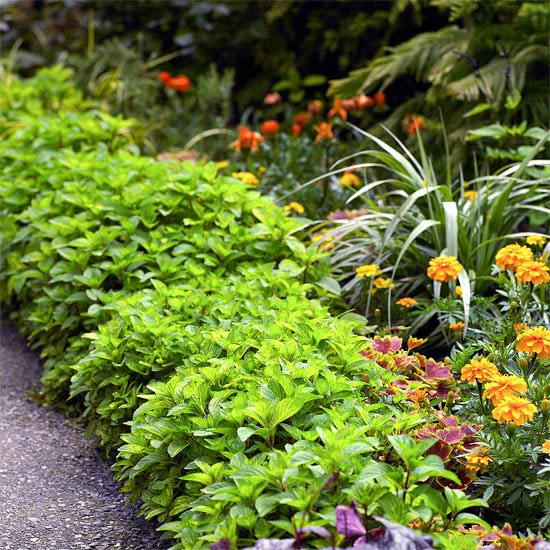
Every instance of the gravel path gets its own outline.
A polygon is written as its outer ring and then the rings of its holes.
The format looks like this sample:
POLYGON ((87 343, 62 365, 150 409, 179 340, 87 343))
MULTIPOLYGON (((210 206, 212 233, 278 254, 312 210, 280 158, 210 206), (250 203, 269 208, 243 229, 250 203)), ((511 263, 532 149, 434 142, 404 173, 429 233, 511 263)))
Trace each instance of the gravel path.
POLYGON ((69 550, 92 549, 157 550, 168 546, 159 542, 154 526, 136 517, 136 508, 126 503, 123 496, 117 492, 117 487, 108 468, 81 429, 69 425, 63 416, 52 410, 33 403, 28 399, 27 392, 39 388, 40 366, 36 354, 29 350, 13 325, 0 319, 0 550, 69 550))

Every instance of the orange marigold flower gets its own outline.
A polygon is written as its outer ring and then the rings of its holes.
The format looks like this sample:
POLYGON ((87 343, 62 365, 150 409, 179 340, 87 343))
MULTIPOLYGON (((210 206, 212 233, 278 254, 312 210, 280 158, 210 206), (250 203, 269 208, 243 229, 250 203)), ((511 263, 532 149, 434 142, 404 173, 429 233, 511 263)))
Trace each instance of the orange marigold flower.
POLYGON ((259 148, 259 144, 265 141, 264 137, 258 132, 250 130, 241 124, 239 127, 239 135, 238 139, 231 144, 237 151, 245 150, 248 149, 252 152, 256 152, 259 148))
POLYGON ((516 333, 522 332, 523 331, 529 328, 528 325, 527 325, 523 323, 515 323, 513 326, 514 329, 516 333))
POLYGON ((527 399, 515 396, 510 396, 500 401, 492 411, 492 415, 498 423, 512 423, 518 426, 530 421, 537 411, 536 407, 527 399))
POLYGON ((291 133, 293 137, 299 137, 302 131, 302 127, 300 124, 296 123, 293 123, 291 129, 291 133))
POLYGON ((378 276, 381 272, 380 267, 375 264, 366 264, 356 268, 356 278, 360 278, 378 276))
POLYGON ((295 114, 294 119, 294 123, 298 124, 303 127, 307 125, 311 120, 312 116, 311 113, 307 112, 299 112, 295 114))
POLYGON ((461 369, 461 380, 465 380, 472 384, 476 381, 482 383, 491 380, 500 374, 495 364, 494 364, 484 357, 477 357, 473 359, 461 369))
POLYGON ((456 321, 458 322, 450 323, 449 325, 449 329, 456 332, 459 332, 463 330, 465 326, 465 323, 461 321, 456 321))
POLYGON ((328 118, 332 118, 335 116, 339 116, 343 121, 347 120, 348 113, 345 107, 344 108, 343 100, 339 99, 335 99, 332 107, 327 114, 328 118))
POLYGON ((323 101, 319 100, 313 100, 308 103, 308 111, 314 115, 320 115, 323 113, 324 109, 324 105, 323 101))
POLYGON ((475 472, 484 467, 490 464, 492 461, 491 457, 486 454, 482 452, 481 447, 478 451, 473 452, 466 455, 466 466, 468 470, 475 472))
POLYGON ((412 350, 423 345, 427 340, 426 338, 420 338, 409 337, 407 341, 407 346, 408 350, 412 350))
POLYGON ((273 119, 269 119, 261 123, 260 128, 263 134, 267 136, 274 135, 278 133, 280 129, 280 125, 278 121, 273 119))
POLYGON ((175 77, 170 77, 165 83, 166 87, 174 89, 181 92, 186 92, 191 86, 191 80, 187 76, 183 75, 179 75, 175 77))
POLYGON ((374 94, 373 99, 374 101, 378 107, 385 107, 386 103, 386 97, 384 92, 380 91, 379 91, 374 94))
POLYGON ((283 207, 283 210, 300 214, 304 213, 305 209, 304 208, 300 203, 293 201, 283 207))
POLYGON ((410 135, 415 135, 418 131, 422 129, 424 123, 423 119, 415 115, 414 115, 410 118, 407 129, 407 133, 410 135))
POLYGON ((167 82, 171 77, 170 73, 166 71, 163 71, 158 74, 159 81, 160 80, 162 83, 166 84, 167 82))
POLYGON ((534 285, 542 284, 550 282, 550 270, 548 266, 541 261, 527 261, 521 264, 517 267, 515 275, 517 280, 521 283, 526 283, 530 282, 534 285))
POLYGON ((418 301, 413 298, 405 297, 400 299, 395 302, 396 304, 401 306, 407 308, 407 309, 413 306, 418 304, 418 301))
POLYGON ((550 454, 550 440, 545 440, 541 447, 541 451, 546 454, 550 454))
POLYGON ((516 344, 516 350, 522 352, 532 354, 538 354, 540 359, 545 359, 550 358, 550 330, 540 326, 539 327, 529 328, 518 334, 516 344))
POLYGON ((317 142, 324 140, 331 140, 334 136, 331 124, 325 122, 321 122, 314 128, 318 131, 314 141, 317 142))
POLYGON ((350 171, 344 173, 339 180, 339 184, 343 187, 355 187, 361 185, 361 179, 354 172, 350 171))
POLYGON ((373 280, 373 286, 377 289, 383 289, 390 288, 394 286, 391 282, 391 278, 381 277, 377 277, 377 278, 373 280))
POLYGON ((503 399, 507 397, 525 393, 527 390, 527 385, 524 379, 520 377, 511 375, 496 375, 487 384, 483 396, 486 399, 490 399, 494 406, 503 399))
POLYGON ((463 268, 462 266, 454 256, 446 256, 442 257, 440 256, 430 260, 427 272, 428 277, 436 281, 443 282, 448 282, 456 279, 463 268))
POLYGON ((374 104, 374 101, 372 97, 365 95, 359 95, 354 98, 355 105, 355 109, 363 111, 374 104))
POLYGON ((270 92, 266 94, 263 100, 264 104, 269 105, 274 105, 279 103, 283 100, 279 92, 273 91, 275 92, 270 92))
POLYGON ((533 253, 530 248, 516 244, 511 244, 500 249, 495 256, 495 262, 500 270, 510 270, 515 271, 520 264, 532 259, 533 253))
POLYGON ((531 235, 526 238, 527 245, 528 244, 534 246, 538 246, 542 247, 545 244, 547 237, 540 235, 531 235))

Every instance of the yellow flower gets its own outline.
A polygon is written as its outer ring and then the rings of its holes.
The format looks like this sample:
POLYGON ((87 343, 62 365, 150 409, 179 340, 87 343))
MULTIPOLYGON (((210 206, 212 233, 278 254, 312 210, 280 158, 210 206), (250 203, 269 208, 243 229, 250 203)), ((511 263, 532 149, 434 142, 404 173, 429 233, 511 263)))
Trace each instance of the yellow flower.
POLYGON ((521 283, 525 283, 530 282, 535 285, 550 282, 550 269, 546 264, 540 261, 526 261, 518 266, 515 273, 517 280, 521 283))
POLYGON ((231 174, 232 177, 237 179, 248 185, 256 186, 259 185, 259 181, 257 177, 253 174, 249 172, 235 172, 231 174))
POLYGON ((488 455, 483 453, 481 448, 478 449, 473 452, 466 455, 466 466, 469 471, 475 472, 484 467, 490 464, 493 460, 488 455))
POLYGON ((528 244, 534 246, 538 246, 542 247, 545 244, 547 237, 540 235, 531 235, 526 238, 527 245, 528 244))
POLYGON ((415 305, 417 305, 418 301, 413 298, 405 297, 400 299, 395 302, 396 304, 401 306, 407 308, 407 309, 415 305))
POLYGON ((522 332, 523 331, 529 328, 528 325, 527 325, 523 323, 515 323, 513 326, 514 329, 516 333, 522 332))
POLYGON ((459 332, 463 330, 465 325, 464 322, 458 321, 459 322, 450 323, 449 325, 449 329, 453 331, 459 332))
POLYGON ((465 380, 472 384, 476 381, 482 383, 490 380, 499 375, 499 372, 495 364, 494 364, 484 357, 476 357, 463 367, 461 371, 461 380, 465 380))
POLYGON ((530 248, 516 244, 511 244, 500 249, 495 256, 495 262, 500 270, 510 270, 515 271, 519 265, 532 259, 533 253, 530 248))
POLYGON ((304 208, 300 203, 296 202, 293 201, 283 207, 283 210, 300 214, 304 213, 305 209, 304 208))
POLYGON ((323 241, 318 245, 320 249, 327 252, 334 248, 333 238, 325 235, 322 231, 315 234, 311 237, 311 242, 314 243, 321 240, 323 241))
POLYGON ((518 334, 516 344, 516 350, 522 352, 528 353, 532 355, 536 353, 540 359, 545 359, 550 358, 550 330, 540 326, 539 327, 529 328, 518 334))
POLYGON ((229 162, 226 160, 222 161, 220 161, 215 163, 215 167, 219 170, 222 170, 228 167, 229 166, 229 162))
POLYGON ((527 385, 524 379, 517 376, 497 375, 490 380, 487 384, 484 392, 483 397, 492 401, 493 405, 495 405, 503 399, 507 397, 525 393, 527 390, 527 385))
POLYGON ((458 298, 462 298, 463 292, 462 294, 462 289, 460 285, 457 285, 455 289, 455 293, 458 298))
POLYGON ((411 350, 416 348, 419 347, 424 344, 427 340, 426 338, 420 338, 420 339, 412 337, 409 337, 407 341, 407 346, 408 350, 411 350))
POLYGON ((462 271, 463 267, 454 256, 446 256, 444 257, 437 257, 430 260, 427 272, 428 277, 436 281, 443 282, 448 282, 456 279, 459 273, 462 271))
POLYGON ((361 185, 361 179, 355 173, 351 172, 346 172, 340 177, 339 184, 343 187, 355 187, 361 185))
POLYGON ((394 286, 391 282, 391 278, 381 277, 377 277, 377 278, 373 280, 373 286, 378 289, 383 289, 390 288, 394 286))
POLYGON ((478 194, 478 191, 472 190, 468 191, 465 191, 464 193, 464 197, 472 203, 478 194))
POLYGON ((366 264, 356 268, 356 278, 372 277, 380 274, 381 272, 379 266, 375 264, 366 264))
POLYGON ((265 166, 261 165, 258 168, 258 172, 260 175, 260 176, 264 174, 267 170, 267 168, 265 166))
POLYGON ((541 451, 546 454, 550 454, 550 440, 545 440, 541 447, 541 451))
POLYGON ((538 409, 528 400, 524 398, 515 396, 509 396, 498 403, 496 407, 492 410, 492 415, 498 423, 505 423, 507 422, 515 424, 517 426, 524 424, 532 419, 538 409))

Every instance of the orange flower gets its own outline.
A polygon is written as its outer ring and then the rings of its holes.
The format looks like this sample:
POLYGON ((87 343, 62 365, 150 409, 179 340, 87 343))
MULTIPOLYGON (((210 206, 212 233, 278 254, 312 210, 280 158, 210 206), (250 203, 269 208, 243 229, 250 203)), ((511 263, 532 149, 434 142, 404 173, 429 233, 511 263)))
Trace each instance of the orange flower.
POLYGON ((418 303, 417 299, 406 297, 400 299, 395 302, 397 305, 401 305, 403 307, 407 308, 407 309, 417 304, 418 303))
POLYGON ((328 123, 324 122, 320 122, 315 128, 317 131, 317 135, 314 141, 317 142, 324 140, 331 140, 334 136, 332 129, 332 125, 328 123))
POLYGON ((461 369, 461 380, 465 380, 472 384, 476 381, 482 383, 490 380, 499 375, 499 372, 495 364, 494 364, 484 357, 477 357, 473 359, 461 369))
POLYGON ((456 332, 459 332, 463 330, 465 326, 464 322, 458 321, 459 322, 450 323, 449 325, 449 329, 456 332))
POLYGON ((270 119, 263 122, 260 126, 261 131, 264 135, 269 136, 277 134, 280 130, 280 126, 279 122, 273 119, 270 119))
POLYGON ((516 343, 516 350, 522 352, 532 354, 538 354, 540 359, 545 359, 550 358, 550 330, 540 326, 539 327, 529 328, 523 331, 518 335, 516 343))
POLYGON ((515 271, 520 264, 532 259, 533 253, 530 248, 516 244, 511 244, 500 249, 495 256, 495 262, 500 270, 510 270, 515 271))
POLYGON ((497 375, 490 380, 487 384, 484 392, 483 397, 492 401, 493 405, 495 405, 503 399, 507 397, 525 393, 527 390, 527 385, 524 379, 520 377, 511 375, 497 375))
POLYGON ((308 103, 308 111, 314 115, 320 115, 323 113, 324 109, 324 103, 320 100, 313 100, 308 103))
POLYGON ((159 80, 164 84, 168 83, 167 82, 171 77, 170 73, 166 71, 163 71, 158 74, 158 76, 159 80))
POLYGON ((541 447, 541 451, 546 454, 550 454, 550 440, 545 440, 541 447))
POLYGON ((339 180, 339 184, 343 187, 355 187, 361 184, 361 179, 356 174, 351 171, 343 173, 339 180))
POLYGON ((165 83, 166 87, 174 89, 181 92, 186 92, 191 86, 191 80, 187 76, 183 75, 179 75, 175 77, 170 77, 165 83))
POLYGON ((263 100, 264 104, 269 105, 274 105, 280 103, 282 100, 281 96, 278 92, 274 91, 276 92, 270 92, 266 94, 263 100))
POLYGON ((375 93, 373 97, 374 101, 378 107, 385 107, 386 103, 386 97, 384 92, 380 91, 379 91, 375 93))
POLYGON ((514 329, 516 333, 522 332, 523 331, 529 328, 528 325, 527 325, 523 323, 515 323, 513 326, 514 329))
POLYGON ((414 135, 418 132, 417 131, 421 130, 424 124, 424 123, 423 119, 415 115, 414 115, 410 118, 407 129, 407 133, 410 135, 414 135))
POLYGON ((515 396, 509 396, 500 401, 492 411, 492 415, 498 423, 512 423, 518 426, 530 421, 537 411, 536 407, 528 400, 524 398, 515 396))
POLYGON ((299 137, 302 131, 302 126, 297 123, 294 123, 291 128, 291 133, 293 137, 299 137))
POLYGON ((391 282, 391 278, 381 277, 377 277, 377 278, 373 280, 373 286, 377 289, 381 289, 390 288, 394 286, 391 282))
POLYGON ((430 260, 427 272, 428 277, 436 281, 443 282, 448 282, 456 279, 459 273, 462 271, 463 267, 454 256, 447 256, 443 257, 439 256, 430 260))
POLYGON ((339 116, 343 121, 347 120, 348 113, 343 104, 343 100, 339 99, 335 99, 332 107, 329 111, 327 115, 329 119, 335 116, 339 116))
POLYGON ((299 112, 295 114, 294 119, 294 123, 298 124, 303 127, 307 125, 311 120, 312 116, 311 113, 307 112, 299 112))
POLYGON ((420 339, 412 337, 409 337, 407 341, 407 346, 408 350, 412 350, 423 345, 427 340, 428 339, 422 338, 420 339))
POLYGON ((542 284, 550 282, 550 270, 548 266, 541 261, 526 261, 517 267, 515 275, 517 280, 521 283, 526 283, 530 282, 534 285, 542 284))
POLYGON ((466 468, 472 472, 476 472, 480 469, 490 464, 493 460, 488 455, 482 452, 483 448, 479 448, 479 450, 477 449, 473 452, 466 455, 466 468))
POLYGON ((234 148, 238 151, 249 149, 253 152, 257 152, 259 148, 259 144, 265 141, 264 137, 260 133, 250 130, 241 124, 239 127, 239 135, 238 139, 231 144, 234 148))
POLYGON ((365 95, 359 95, 354 98, 355 105, 355 109, 363 111, 374 104, 374 101, 372 97, 365 95))

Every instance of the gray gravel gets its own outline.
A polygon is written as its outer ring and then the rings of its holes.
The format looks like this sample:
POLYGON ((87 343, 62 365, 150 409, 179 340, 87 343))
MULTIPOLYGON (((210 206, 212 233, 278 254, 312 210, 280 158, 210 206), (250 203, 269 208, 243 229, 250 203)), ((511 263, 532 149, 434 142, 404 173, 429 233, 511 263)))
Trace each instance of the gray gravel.
POLYGON ((0 319, 0 550, 68 550, 95 549, 156 550, 170 546, 160 542, 153 524, 137 518, 137 509, 127 503, 117 488, 107 465, 101 458, 91 442, 85 438, 82 430, 69 424, 63 416, 54 411, 31 402, 27 393, 40 387, 40 364, 35 353, 29 350, 13 325, 0 319))

